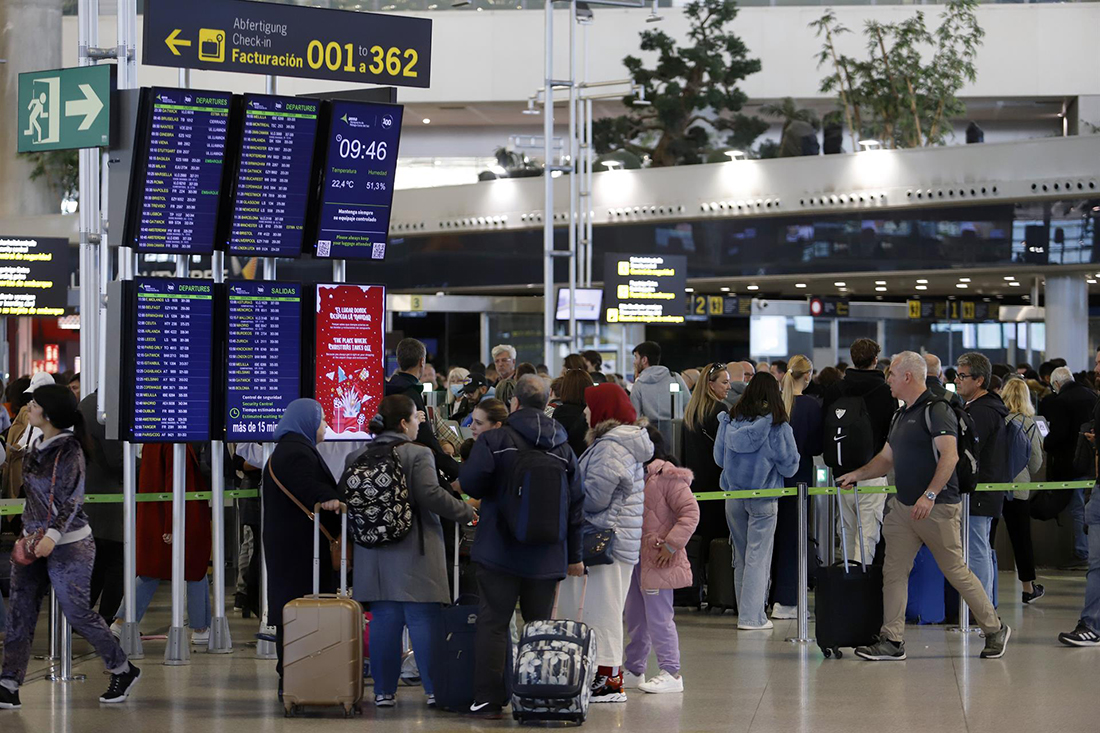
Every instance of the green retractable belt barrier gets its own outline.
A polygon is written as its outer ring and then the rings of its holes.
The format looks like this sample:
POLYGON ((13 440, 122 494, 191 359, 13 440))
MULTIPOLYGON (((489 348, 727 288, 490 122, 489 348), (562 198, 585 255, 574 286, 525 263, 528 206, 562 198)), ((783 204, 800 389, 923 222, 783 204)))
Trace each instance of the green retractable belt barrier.
MULTIPOLYGON (((19 499, 0 500, 0 516, 17 515, 23 513, 24 500, 19 499)), ((123 503, 123 494, 91 494, 84 497, 84 503, 94 504, 123 503)), ((136 502, 171 502, 173 493, 167 493, 144 493, 136 495, 136 502)), ((225 490, 224 495, 226 499, 256 498, 260 495, 257 489, 249 490, 225 490)), ((187 492, 185 496, 187 501, 208 501, 212 499, 212 491, 187 492)))

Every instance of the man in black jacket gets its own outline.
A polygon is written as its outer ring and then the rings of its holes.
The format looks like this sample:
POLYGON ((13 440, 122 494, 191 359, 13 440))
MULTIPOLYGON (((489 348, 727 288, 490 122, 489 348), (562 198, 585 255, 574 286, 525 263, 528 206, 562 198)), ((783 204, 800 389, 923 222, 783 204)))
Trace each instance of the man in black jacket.
MULTIPOLYGON (((980 353, 973 352, 962 355, 957 361, 959 397, 965 401, 965 408, 972 418, 979 447, 978 483, 1003 483, 1012 481, 1014 477, 1007 474, 1006 437, 1005 420, 1010 411, 997 394, 987 390, 993 371, 989 359, 980 353)), ((976 492, 970 496, 970 513, 968 565, 980 581, 988 597, 993 600, 993 583, 996 571, 994 564, 990 539, 992 520, 1001 516, 1005 492, 976 492)))
MULTIPOLYGON (((1048 420, 1050 430, 1044 442, 1048 458, 1047 478, 1051 481, 1069 481, 1081 478, 1074 470, 1073 463, 1080 427, 1092 419, 1098 396, 1085 385, 1075 381, 1071 371, 1066 367, 1058 367, 1052 372, 1050 381, 1055 394, 1041 400, 1039 413, 1048 420)), ((1073 520, 1074 540, 1074 560, 1070 567, 1087 568, 1088 546, 1084 528, 1084 490, 1072 490, 1069 509, 1073 520)))
MULTIPOLYGON (((887 384, 884 373, 875 368, 881 348, 874 340, 862 338, 853 342, 849 350, 853 366, 846 369, 842 380, 828 388, 823 396, 823 404, 826 412, 838 398, 850 396, 862 397, 870 419, 874 445, 874 456, 881 452, 886 443, 891 421, 898 405, 887 384)), ((860 494, 858 498, 859 516, 863 526, 863 544, 867 552, 866 562, 872 562, 879 539, 887 496, 883 494, 860 494)), ((844 494, 840 499, 841 517, 847 538, 846 552, 849 559, 861 559, 856 510, 856 497, 844 494)), ((857 487, 888 485, 886 476, 859 481, 857 487)))
MULTIPOLYGON (((399 371, 391 376, 385 387, 384 395, 404 394, 414 401, 417 410, 427 414, 423 396, 423 385, 421 381, 421 374, 426 362, 426 346, 421 342, 412 338, 406 338, 398 343, 396 350, 399 371)), ((416 441, 432 449, 437 467, 452 483, 459 477, 459 466, 440 446, 430 419, 425 419, 420 424, 416 441)))

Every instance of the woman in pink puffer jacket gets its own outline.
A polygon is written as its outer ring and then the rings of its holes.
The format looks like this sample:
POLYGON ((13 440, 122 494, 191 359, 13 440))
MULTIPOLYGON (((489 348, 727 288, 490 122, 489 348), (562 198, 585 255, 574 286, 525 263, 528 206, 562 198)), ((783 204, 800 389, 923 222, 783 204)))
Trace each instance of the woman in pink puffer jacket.
POLYGON ((673 590, 692 585, 692 573, 685 548, 699 521, 699 506, 691 490, 693 473, 662 459, 663 453, 659 434, 652 428, 650 434, 655 446, 655 458, 647 465, 640 561, 634 568, 625 606, 625 617, 630 640, 625 651, 625 686, 634 686, 648 693, 683 692, 683 680, 680 674, 679 646, 673 608, 673 590), (660 673, 647 682, 644 676, 651 647, 656 651, 660 673))

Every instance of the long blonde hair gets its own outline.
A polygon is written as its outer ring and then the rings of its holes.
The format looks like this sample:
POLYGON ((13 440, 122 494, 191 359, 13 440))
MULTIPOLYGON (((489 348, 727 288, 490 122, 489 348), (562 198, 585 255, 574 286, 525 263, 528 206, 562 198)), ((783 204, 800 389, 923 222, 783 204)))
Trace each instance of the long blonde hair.
POLYGON ((719 378, 720 374, 726 370, 726 363, 712 363, 707 365, 702 369, 684 413, 684 426, 689 430, 693 430, 704 423, 715 404, 719 402, 710 389, 710 384, 719 378))
POLYGON ((1030 417, 1034 417, 1035 409, 1032 402, 1030 389, 1023 379, 1011 378, 1004 383, 1001 390, 1001 397, 1011 413, 1018 413, 1030 417))
POLYGON ((788 362, 787 371, 783 376, 780 385, 784 407, 788 415, 792 415, 795 396, 795 384, 813 371, 813 364, 805 355, 794 355, 788 362))
POLYGON ((462 383, 469 375, 469 371, 461 367, 454 367, 448 372, 447 379, 447 387, 445 399, 447 405, 453 403, 457 400, 450 388, 452 385, 462 383))

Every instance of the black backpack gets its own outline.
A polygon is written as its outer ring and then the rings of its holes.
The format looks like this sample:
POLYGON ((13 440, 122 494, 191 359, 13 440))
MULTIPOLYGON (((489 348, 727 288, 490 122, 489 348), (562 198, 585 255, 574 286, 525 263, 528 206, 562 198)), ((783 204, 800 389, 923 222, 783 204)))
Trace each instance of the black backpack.
MULTIPOLYGON (((945 404, 955 414, 958 425, 957 443, 958 461, 955 468, 960 494, 972 493, 978 485, 979 459, 980 452, 978 439, 972 417, 963 407, 945 398, 933 398, 926 403, 925 414, 925 427, 931 437, 931 408, 938 403, 945 404)), ((933 452, 938 462, 939 454, 933 441, 933 452)))
POLYGON ((564 542, 567 535, 569 504, 568 464, 565 459, 533 446, 513 429, 505 426, 516 445, 517 452, 508 484, 500 497, 500 509, 509 533, 520 543, 534 545, 564 542))
POLYGON ((354 541, 365 548, 372 548, 400 541, 411 532, 415 514, 403 469, 396 453, 397 443, 381 444, 373 443, 343 473, 340 484, 346 495, 349 525, 354 541))
POLYGON ((824 416, 823 457, 825 464, 837 474, 853 471, 869 462, 874 456, 875 450, 873 429, 870 415, 863 396, 847 395, 837 399, 826 408, 824 416))

